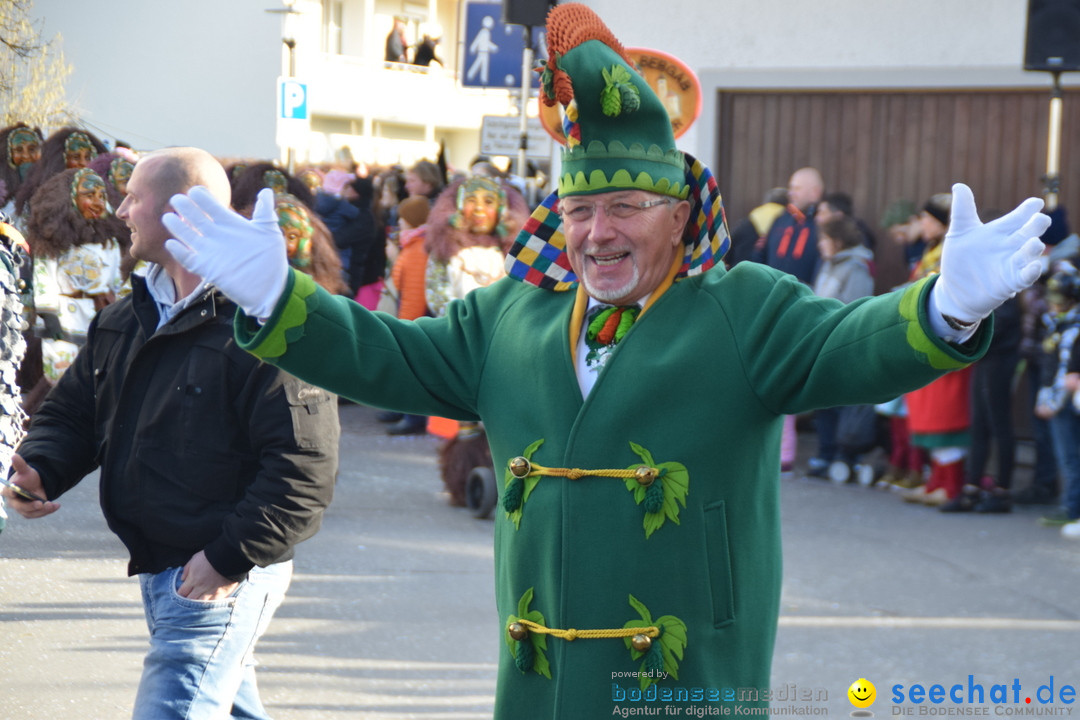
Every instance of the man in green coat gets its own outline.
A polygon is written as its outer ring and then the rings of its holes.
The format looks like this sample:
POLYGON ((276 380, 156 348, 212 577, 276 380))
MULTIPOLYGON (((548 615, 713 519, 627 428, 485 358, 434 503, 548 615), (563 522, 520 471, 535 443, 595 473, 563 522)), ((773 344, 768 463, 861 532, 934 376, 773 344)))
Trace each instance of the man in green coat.
POLYGON ((988 226, 978 222, 970 190, 959 184, 941 274, 896 293, 846 304, 818 298, 794 277, 747 262, 727 272, 717 262, 728 243, 719 193, 708 168, 676 149, 665 109, 592 10, 572 3, 554 8, 548 21, 550 57, 542 78, 544 98, 564 106, 567 143, 557 192, 537 210, 506 259, 509 277, 451 304, 445 317, 402 322, 325 293, 303 275, 288 270, 270 201, 261 197, 252 221, 246 221, 196 191, 173 198, 171 253, 238 302, 237 339, 244 348, 306 380, 358 401, 404 412, 484 421, 502 485, 496 532, 497 630, 503 639, 496 702, 496 718, 596 718, 642 708, 734 707, 766 705, 781 583, 778 477, 782 416, 821 407, 884 401, 980 358, 990 339, 988 316, 995 306, 1038 277, 1039 236, 1048 222, 1034 198, 988 226))

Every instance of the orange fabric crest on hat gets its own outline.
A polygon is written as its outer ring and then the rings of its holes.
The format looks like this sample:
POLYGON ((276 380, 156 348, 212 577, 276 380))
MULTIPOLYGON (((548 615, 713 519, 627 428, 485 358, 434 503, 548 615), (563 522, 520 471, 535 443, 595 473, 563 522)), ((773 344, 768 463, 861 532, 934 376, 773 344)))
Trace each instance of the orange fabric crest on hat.
POLYGON ((569 76, 557 66, 556 58, 565 54, 572 49, 589 40, 600 40, 617 53, 633 68, 634 64, 622 45, 594 11, 580 2, 554 6, 546 19, 548 56, 547 69, 551 72, 554 98, 542 93, 542 100, 551 107, 557 102, 565 106, 573 100, 574 96, 569 76))

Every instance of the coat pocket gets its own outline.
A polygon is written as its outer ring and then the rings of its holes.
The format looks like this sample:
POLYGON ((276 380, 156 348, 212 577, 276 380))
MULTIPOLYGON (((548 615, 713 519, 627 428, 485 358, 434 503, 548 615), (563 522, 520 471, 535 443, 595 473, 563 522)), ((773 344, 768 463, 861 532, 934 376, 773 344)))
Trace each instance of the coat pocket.
POLYGON ((707 572, 711 597, 714 627, 719 628, 732 623, 735 618, 731 557, 725 505, 724 501, 719 501, 705 507, 704 514, 707 572))

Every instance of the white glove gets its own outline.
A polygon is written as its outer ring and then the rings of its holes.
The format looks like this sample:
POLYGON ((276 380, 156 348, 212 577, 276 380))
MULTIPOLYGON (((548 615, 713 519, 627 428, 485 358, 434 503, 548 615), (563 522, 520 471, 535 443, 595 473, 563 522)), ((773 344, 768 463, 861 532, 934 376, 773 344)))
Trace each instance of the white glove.
POLYGON ((974 323, 986 317, 1002 303, 1037 280, 1041 272, 1039 258, 1045 247, 1039 238, 1050 225, 1050 217, 1039 212, 1043 205, 1042 199, 1029 198, 1009 213, 984 225, 978 217, 972 192, 968 186, 958 183, 952 186, 952 203, 949 228, 944 240, 939 278, 932 291, 936 307, 945 316, 954 318, 962 323, 974 323))
POLYGON ((195 186, 186 194, 177 194, 170 199, 174 212, 162 216, 162 222, 175 238, 166 241, 165 247, 186 269, 214 285, 240 306, 247 315, 257 318, 268 318, 284 291, 289 271, 286 244, 278 223, 273 191, 267 188, 259 192, 251 221, 222 205, 205 187, 195 186))

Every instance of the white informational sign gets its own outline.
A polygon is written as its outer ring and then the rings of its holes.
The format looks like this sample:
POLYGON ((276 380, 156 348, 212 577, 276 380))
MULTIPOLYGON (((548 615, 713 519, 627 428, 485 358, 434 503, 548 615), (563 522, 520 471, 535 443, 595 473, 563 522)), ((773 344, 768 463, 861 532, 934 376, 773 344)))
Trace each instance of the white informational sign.
POLYGON ((307 147, 310 135, 310 115, 308 107, 308 84, 291 77, 278 77, 277 89, 276 143, 282 150, 282 158, 289 158, 291 149, 302 149, 307 147))
MULTIPOLYGON (((480 149, 481 153, 489 155, 500 155, 516 158, 519 152, 521 132, 520 127, 520 118, 516 116, 484 116, 481 130, 480 149)), ((545 130, 539 118, 529 118, 527 122, 528 145, 525 156, 529 159, 548 159, 552 151, 552 139, 545 130)))

